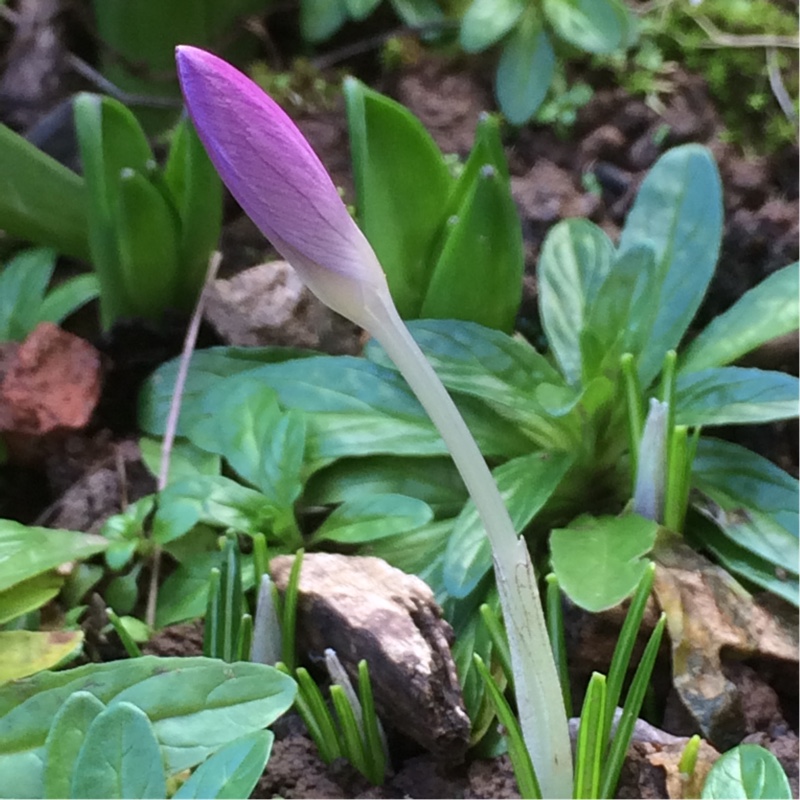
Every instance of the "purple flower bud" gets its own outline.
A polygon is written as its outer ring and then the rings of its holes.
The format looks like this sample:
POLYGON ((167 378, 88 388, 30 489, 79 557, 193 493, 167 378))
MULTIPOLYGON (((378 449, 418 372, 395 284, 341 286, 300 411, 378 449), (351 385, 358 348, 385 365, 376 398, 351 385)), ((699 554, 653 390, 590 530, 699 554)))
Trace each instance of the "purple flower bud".
POLYGON ((251 80, 222 59, 196 47, 178 46, 176 56, 179 77, 187 108, 198 134, 220 176, 242 208, 315 294, 327 305, 365 327, 365 296, 388 293, 385 276, 370 245, 351 217, 325 169, 306 139, 283 110, 251 80))

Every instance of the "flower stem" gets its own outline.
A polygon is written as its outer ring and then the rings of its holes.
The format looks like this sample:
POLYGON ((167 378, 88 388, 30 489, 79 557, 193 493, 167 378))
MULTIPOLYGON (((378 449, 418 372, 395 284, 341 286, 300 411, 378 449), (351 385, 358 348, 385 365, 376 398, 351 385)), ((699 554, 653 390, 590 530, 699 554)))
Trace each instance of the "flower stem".
POLYGON ((381 345, 406 380, 444 440, 482 520, 492 547, 496 579, 511 652, 516 697, 521 729, 545 797, 572 797, 572 759, 567 720, 558 676, 549 640, 535 574, 524 538, 518 536, 489 469, 455 404, 401 319, 389 297, 372 296, 382 307, 372 309, 369 331, 381 345))

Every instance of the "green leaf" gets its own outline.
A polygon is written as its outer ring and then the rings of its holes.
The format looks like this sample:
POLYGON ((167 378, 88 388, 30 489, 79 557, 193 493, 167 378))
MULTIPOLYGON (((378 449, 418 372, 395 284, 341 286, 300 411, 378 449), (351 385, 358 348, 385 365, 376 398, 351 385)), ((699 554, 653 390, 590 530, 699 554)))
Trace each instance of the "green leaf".
POLYGON ((343 0, 301 0, 300 7, 300 27, 303 38, 309 42, 322 42, 331 36, 343 25, 347 18, 347 10, 343 0))
POLYGON ((37 322, 47 321, 55 323, 60 323, 79 308, 99 296, 99 282, 95 274, 77 276, 67 280, 52 289, 43 300, 38 310, 37 322))
POLYGON ((431 249, 445 221, 443 215, 454 183, 438 147, 417 118, 402 105, 368 88, 354 78, 347 78, 344 85, 359 221, 386 274, 392 296, 402 317, 413 318, 418 316, 432 273, 431 249))
POLYGON ((178 284, 174 299, 180 308, 193 308, 205 280, 210 256, 218 244, 222 223, 223 198, 222 183, 190 121, 185 116, 173 136, 163 177, 169 189, 180 217, 179 260, 181 266, 178 276, 178 284))
POLYGON ((0 124, 0 228, 9 236, 52 247, 60 253, 88 261, 89 252, 86 192, 83 179, 3 124, 0 124))
POLYGON ((114 99, 81 92, 73 103, 76 129, 88 201, 89 242, 92 262, 100 284, 102 322, 106 328, 118 317, 130 312, 130 303, 120 273, 117 233, 120 175, 123 170, 130 169, 145 175, 153 162, 153 155, 143 130, 130 110, 114 99))
POLYGON ((519 19, 526 7, 524 0, 473 0, 461 20, 460 41, 463 50, 469 53, 478 52, 485 49, 499 40, 508 33, 519 19))
POLYGON ((178 790, 173 796, 173 800, 190 800, 204 798, 228 798, 232 799, 249 797, 262 774, 269 758, 274 739, 272 732, 264 730, 243 737, 228 744, 209 757, 178 790))
POLYGON ((379 0, 344 0, 347 11, 351 18, 358 20, 364 19, 370 15, 381 1, 379 0))
POLYGON ((688 540, 697 549, 707 549, 726 570, 782 598, 796 607, 800 604, 800 582, 797 575, 781 567, 776 566, 774 562, 760 557, 747 548, 741 546, 731 539, 713 521, 692 514, 687 523, 685 532, 688 540))
POLYGON ((0 592, 21 582, 71 561, 85 559, 106 549, 108 542, 101 536, 64 530, 27 526, 11 520, 0 519, 0 592))
POLYGON ((699 440, 697 452, 692 468, 692 485, 701 495, 692 503, 698 511, 711 520, 735 543, 777 567, 797 575, 799 570, 798 543, 800 524, 797 503, 798 485, 796 480, 766 459, 738 445, 704 437, 699 440))
POLYGON ((64 583, 64 578, 53 572, 45 572, 16 584, 0 593, 0 625, 26 613, 42 606, 57 595, 64 583))
POLYGON ((522 125, 535 114, 548 92, 555 69, 555 56, 549 39, 535 11, 532 7, 520 19, 515 29, 508 39, 500 57, 495 78, 495 91, 500 108, 508 120, 515 125, 522 125))
MULTIPOLYGON (((206 392, 221 383, 223 379, 257 368, 262 364, 319 355, 313 351, 279 347, 255 348, 218 347, 194 352, 182 397, 181 413, 178 425, 178 436, 184 436, 205 414, 200 401, 206 392)), ((150 377, 142 390, 139 414, 141 428, 152 434, 163 435, 173 396, 179 359, 175 358, 158 368, 150 377)))
POLYGON ((199 475, 170 484, 161 492, 153 525, 153 540, 163 545, 182 536, 200 523, 222 528, 231 528, 250 535, 268 530, 277 512, 274 504, 262 494, 223 476, 199 475))
POLYGON ((798 415, 798 379, 785 373, 736 367, 717 367, 679 375, 676 384, 675 417, 677 424, 697 426, 704 425, 747 424, 794 418, 798 415))
POLYGON ((49 248, 25 250, 9 261, 0 273, 0 341, 23 341, 31 332, 36 325, 38 313, 55 266, 55 252, 49 248))
POLYGON ((421 27, 425 25, 435 23, 443 19, 444 15, 436 0, 391 0, 391 4, 398 15, 407 26, 414 27, 421 27))
POLYGON ((710 152, 700 145, 685 145, 671 149, 657 161, 644 180, 620 237, 619 256, 643 245, 651 248, 655 255, 655 279, 650 288, 649 301, 657 311, 638 365, 643 387, 647 387, 661 369, 666 352, 677 347, 699 306, 713 274, 719 251, 722 232, 722 200, 719 174, 710 152))
POLYGON ((494 166, 487 164, 480 168, 470 190, 459 209, 446 222, 446 236, 441 254, 434 267, 420 311, 420 317, 467 320, 508 332, 512 331, 522 297, 522 277, 524 265, 524 251, 519 217, 511 194, 508 179, 494 166))
MULTIPOLYGON (((510 337, 503 333, 464 321, 421 320, 409 322, 409 329, 444 384, 451 391, 472 396, 514 424, 518 435, 522 433, 541 446, 564 444, 563 424, 544 418, 544 410, 536 398, 537 389, 543 383, 563 385, 561 377, 548 361, 525 342, 510 337)), ((371 342, 365 351, 369 359, 391 368, 388 358, 378 345, 371 342)))
POLYGON ((369 554, 382 558, 393 566, 409 574, 415 574, 422 578, 438 592, 439 585, 432 577, 439 569, 453 525, 452 518, 431 523, 415 530, 372 542, 367 549, 369 554))
POLYGON ((630 34, 631 25, 626 8, 619 0, 544 0, 543 9, 549 23, 560 37, 578 48, 587 52, 601 54, 610 53, 627 45, 630 34))
MULTIPOLYGON (((14 681, 54 667, 78 650, 83 641, 83 631, 37 631, 14 630, 0 632, 0 684, 10 681, 14 681)), ((2 759, 2 746, 0 742, 0 762, 2 759)))
POLYGON ((358 498, 340 506, 331 513, 314 534, 312 541, 315 545, 323 541, 332 541, 349 544, 360 544, 393 536, 418 529, 432 521, 433 513, 429 506, 417 498, 393 494, 378 494, 358 498))
POLYGON ((581 347, 581 334, 586 324, 592 298, 596 298, 611 272, 614 255, 613 245, 607 235, 598 227, 587 220, 574 219, 560 222, 550 229, 542 247, 538 268, 539 288, 539 308, 548 341, 564 375, 571 384, 577 384, 581 377, 582 356, 581 347))
MULTIPOLYGON (((536 452, 512 460, 495 469, 493 474, 516 531, 522 532, 555 492, 574 461, 574 455, 565 453, 556 454, 536 452)), ((492 556, 490 544, 474 503, 470 499, 457 519, 447 547, 444 565, 444 582, 450 596, 458 598, 467 596, 492 567, 492 556)))
POLYGON ((68 697, 56 714, 46 738, 44 757, 44 796, 53 799, 71 797, 71 783, 77 759, 89 727, 96 717, 105 709, 105 705, 89 692, 77 691, 68 697))
POLYGON ((434 508, 439 517, 452 516, 459 512, 467 498, 466 489, 450 457, 420 458, 376 455, 357 458, 341 459, 313 475, 304 488, 302 506, 316 506, 336 504, 375 494, 398 494, 418 498, 434 508))
POLYGON ((74 766, 70 798, 162 798, 166 796, 166 780, 159 745, 152 725, 146 714, 129 702, 122 701, 105 709, 94 718, 90 725, 74 766))
POLYGON ((777 758, 769 751, 757 745, 743 744, 723 754, 713 765, 706 778, 701 795, 704 800, 751 798, 772 798, 776 800, 788 799, 792 797, 791 789, 786 774, 777 758))
POLYGON ((796 262, 773 273, 754 288, 745 293, 732 307, 712 321, 689 346, 681 358, 680 371, 685 373, 728 364, 774 338, 796 331, 800 323, 800 288, 798 284, 798 263, 796 262))
MULTIPOLYGON (((174 441, 170 453, 170 459, 167 483, 175 482, 184 478, 190 478, 198 475, 219 475, 221 467, 221 460, 218 455, 204 451, 187 441, 179 439, 174 441)), ((142 437, 139 441, 139 449, 142 460, 154 477, 158 477, 161 468, 162 448, 162 441, 154 438, 142 437)))
POLYGON ((149 318, 159 318, 166 309, 175 306, 180 270, 178 221, 172 208, 159 190, 142 173, 126 168, 119 175, 116 188, 117 204, 114 210, 114 227, 118 238, 119 254, 117 277, 123 284, 130 303, 127 313, 149 318))
POLYGON ((47 672, 0 688, 0 797, 41 797, 43 793, 43 763, 45 741, 54 716, 73 692, 85 690, 109 707, 124 701, 136 706, 147 715, 154 728, 168 775, 173 775, 200 763, 227 743, 267 727, 292 705, 296 689, 294 681, 271 667, 248 663, 231 664, 204 658, 161 658, 146 656, 136 659, 85 666, 55 673, 47 672))
POLYGON ((577 605, 589 611, 598 612, 617 605, 635 589, 647 567, 647 561, 643 558, 652 548, 658 528, 655 522, 632 514, 620 517, 582 517, 574 521, 569 528, 552 530, 550 538, 552 565, 561 587, 577 605))
POLYGON ((279 509, 291 509, 302 488, 301 475, 304 459, 306 432, 305 417, 297 410, 283 412, 278 405, 276 393, 260 381, 245 377, 219 385, 218 391, 212 390, 205 398, 205 403, 216 410, 202 424, 203 431, 200 438, 197 425, 192 429, 191 436, 206 449, 220 454, 240 476, 260 490, 279 509))
POLYGON ((212 568, 221 566, 221 552, 217 549, 212 552, 199 552, 182 561, 163 583, 159 590, 156 620, 156 627, 160 629, 173 624, 202 617, 205 613, 207 604, 210 572, 212 568))
POLYGON ((574 796, 578 798, 598 798, 601 770, 607 743, 604 736, 606 704, 606 677, 599 673, 593 672, 589 681, 582 707, 576 745, 576 756, 574 786, 574 796))

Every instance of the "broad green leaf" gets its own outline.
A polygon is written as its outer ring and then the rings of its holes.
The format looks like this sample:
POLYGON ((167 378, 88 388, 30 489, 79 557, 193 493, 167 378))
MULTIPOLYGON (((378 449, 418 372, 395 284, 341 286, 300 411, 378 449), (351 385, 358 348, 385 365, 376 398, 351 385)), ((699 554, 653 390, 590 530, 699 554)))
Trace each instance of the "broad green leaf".
POLYGON ((697 550, 704 549, 710 551, 723 567, 731 573, 744 579, 784 599, 796 607, 800 604, 800 584, 797 574, 776 565, 769 560, 759 557, 750 549, 743 547, 727 536, 712 520, 692 514, 687 523, 685 531, 689 541, 697 550))
POLYGON ((617 0, 544 0, 543 9, 549 23, 560 37, 584 51, 601 54, 610 53, 627 45, 631 26, 625 5, 617 0))
POLYGON ((145 532, 145 525, 149 523, 150 515, 155 507, 156 495, 147 495, 128 505, 124 511, 108 518, 101 529, 101 534, 109 540, 105 555, 106 564, 113 570, 122 570, 132 557, 145 532))
POLYGON ((512 331, 522 297, 522 277, 524 265, 524 251, 519 217, 511 194, 508 179, 494 166, 486 163, 477 173, 471 189, 454 215, 447 218, 445 239, 441 253, 434 267, 420 311, 420 317, 467 320, 508 332, 512 331))
POLYGON ((323 41, 331 36, 343 25, 347 18, 347 11, 344 0, 301 0, 300 7, 300 27, 302 36, 306 41, 313 42, 323 41))
POLYGON ((44 757, 44 796, 53 799, 71 797, 71 783, 77 759, 89 727, 96 717, 105 709, 105 705, 92 694, 85 691, 77 691, 69 696, 56 714, 46 738, 44 757))
POLYGON ((686 373, 728 364, 770 340, 797 330, 800 323, 800 287, 798 283, 798 263, 796 262, 773 273, 754 288, 745 293, 733 306, 712 321, 689 346, 681 358, 680 371, 686 373))
POLYGON ((390 537, 418 529, 432 521, 433 513, 429 506, 417 498, 393 494, 377 494, 364 496, 342 504, 332 512, 314 534, 312 540, 314 544, 324 541, 332 541, 349 544, 360 544, 390 537))
POLYGON ((85 261, 89 261, 89 252, 86 191, 83 179, 3 124, 0 124, 0 228, 9 236, 52 247, 59 252, 85 261))
MULTIPOLYGON (((536 452, 512 460, 495 469, 493 474, 516 531, 522 532, 555 492, 574 460, 573 454, 560 453, 556 454, 536 452)), ((444 566, 444 581, 448 592, 452 597, 461 598, 469 594, 492 567, 492 554, 490 544, 474 503, 470 499, 457 519, 447 547, 444 566)))
POLYGON ((703 515, 710 519, 735 543, 777 567, 797 575, 800 564, 798 553, 799 522, 798 505, 798 485, 795 479, 764 458, 736 444, 702 437, 698 444, 697 454, 692 466, 692 485, 701 495, 693 504, 703 515))
POLYGON ((552 530, 550 538, 552 565, 561 587, 577 605, 591 612, 598 612, 617 605, 636 588, 647 566, 645 556, 652 548, 658 528, 657 523, 632 514, 620 517, 582 517, 574 521, 569 528, 552 530))
POLYGON ((217 549, 212 552, 200 552, 185 560, 171 573, 160 587, 156 617, 156 627, 160 629, 173 624, 202 617, 206 613, 210 572, 212 568, 221 566, 222 553, 217 549))
POLYGON ((366 456, 358 458, 341 459, 313 475, 304 489, 302 504, 307 507, 340 503, 375 494, 399 494, 418 498, 434 508, 439 517, 457 515, 467 498, 466 488, 450 457, 437 457, 423 458, 388 456, 366 456))
POLYGON ((524 0, 473 0, 461 19, 460 42, 463 50, 469 53, 478 52, 485 49, 499 40, 510 31, 525 10, 526 5, 524 0))
POLYGON ((229 528, 252 535, 258 532, 267 532, 276 514, 275 505, 263 494, 222 476, 197 475, 171 484, 160 493, 155 517, 153 523, 153 539, 163 545, 183 535, 200 523, 222 528, 229 528))
MULTIPOLYGON (((248 380, 245 376, 238 380, 220 384, 218 393, 213 390, 206 397, 206 403, 216 410, 203 425, 204 435, 199 442, 204 448, 220 454, 239 475, 260 490, 277 508, 290 509, 302 489, 301 476, 305 446, 305 419, 301 412, 294 410, 283 412, 278 405, 276 393, 257 379, 248 380)), ((196 425, 191 434, 198 442, 198 430, 196 425)))
POLYGON ((14 521, 0 519, 0 591, 68 562, 87 558, 106 549, 108 542, 102 537, 90 534, 56 529, 26 526, 14 521))
POLYGON ((438 571, 453 525, 453 519, 446 519, 441 521, 435 521, 415 530, 399 534, 369 543, 361 552, 382 558, 393 566, 409 574, 416 574, 428 583, 436 593, 438 589, 437 582, 431 578, 432 573, 438 571))
POLYGON ((798 379, 785 373, 736 367, 717 367, 679 375, 676 384, 675 415, 677 424, 696 426, 701 425, 748 424, 793 418, 798 415, 798 379))
POLYGON ((792 796, 790 785, 782 766, 776 757, 769 751, 757 745, 743 744, 723 754, 713 765, 706 778, 701 795, 704 800, 749 800, 759 798, 771 798, 775 800, 789 800, 792 796))
POLYGON ((31 678, 0 687, 0 797, 41 797, 43 793, 43 763, 45 741, 54 716, 71 694, 82 689, 110 707, 124 701, 136 706, 147 715, 155 731, 169 776, 199 764, 227 743, 267 727, 292 705, 296 689, 294 681, 271 667, 249 663, 230 664, 206 658, 161 658, 145 656, 140 658, 102 664, 91 664, 72 670, 42 673, 31 678))
POLYGON ((513 33, 508 37, 499 61, 495 78, 495 90, 499 105, 506 118, 514 125, 522 125, 535 114, 548 92, 555 69, 555 56, 549 38, 532 7, 520 19, 513 33))
POLYGON ((346 9, 348 13, 353 19, 360 20, 364 19, 371 14, 380 2, 380 0, 344 0, 346 9))
POLYGON ((564 375, 570 383, 577 384, 581 377, 581 333, 585 326, 592 303, 611 272, 614 256, 613 246, 607 235, 597 226, 587 220, 574 219, 563 221, 551 228, 543 244, 538 267, 539 289, 539 308, 548 341, 564 375))
POLYGON ((710 152, 700 145, 683 145, 666 152, 654 165, 643 182, 620 237, 619 256, 643 245, 651 248, 655 255, 655 277, 647 300, 658 309, 638 364, 641 383, 647 387, 661 369, 666 352, 677 347, 701 303, 714 271, 719 251, 722 232, 722 200, 719 174, 710 152))
MULTIPOLYGON (((182 397, 181 412, 178 425, 178 435, 183 436, 205 414, 200 400, 208 390, 218 385, 224 379, 257 368, 263 364, 318 355, 314 352, 290 348, 277 347, 255 348, 218 347, 194 352, 182 397)), ((166 421, 173 396, 179 359, 175 358, 158 368, 148 380, 143 389, 140 398, 139 422, 144 431, 156 435, 163 435, 166 421)))
POLYGON ((129 702, 122 701, 106 708, 96 716, 89 727, 74 766, 70 797, 75 798, 162 798, 166 796, 166 779, 160 750, 153 726, 145 713, 129 702))
POLYGON ((83 631, 35 631, 15 630, 13 631, 0 631, 0 684, 22 678, 55 667, 80 647, 83 641, 83 631))
POLYGON ((406 25, 413 27, 419 27, 440 21, 444 16, 441 8, 436 0, 391 0, 391 4, 398 15, 406 25))
MULTIPOLYGON (((451 391, 472 396, 510 421, 533 442, 550 445, 564 442, 561 424, 544 418, 542 408, 535 398, 538 387, 543 383, 564 384, 558 372, 526 342, 474 323, 445 320, 420 320, 409 323, 409 329, 444 384, 451 391)), ((368 358, 390 368, 394 368, 379 345, 371 342, 365 352, 368 358)))
MULTIPOLYGON (((198 475, 219 475, 222 461, 218 455, 204 451, 185 440, 178 439, 174 441, 171 449, 167 484, 175 482, 184 478, 189 478, 198 475)), ((154 477, 158 477, 161 469, 162 447, 162 441, 154 438, 142 437, 139 441, 139 448, 142 460, 154 477)))
POLYGON ((173 796, 173 800, 205 800, 209 798, 228 798, 232 800, 249 797, 262 774, 269 758, 274 738, 272 731, 264 730, 243 737, 226 745, 203 762, 173 796))
POLYGON ((64 583, 64 578, 52 571, 42 573, 21 582, 15 584, 11 587, 0 592, 0 625, 26 613, 42 606, 57 595, 64 583))
POLYGON ((417 118, 402 105, 368 88, 353 78, 347 78, 344 85, 359 222, 385 271, 393 298, 403 318, 417 318, 433 269, 431 250, 444 222, 444 211, 454 183, 438 147, 417 118))

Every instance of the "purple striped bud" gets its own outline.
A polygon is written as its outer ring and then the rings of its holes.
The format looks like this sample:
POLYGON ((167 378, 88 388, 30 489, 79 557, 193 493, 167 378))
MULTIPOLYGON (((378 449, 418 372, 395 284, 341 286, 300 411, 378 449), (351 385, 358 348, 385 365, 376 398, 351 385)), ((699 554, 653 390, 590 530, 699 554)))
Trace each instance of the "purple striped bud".
POLYGON ((371 328, 370 298, 377 292, 384 299, 389 295, 385 277, 372 248, 348 212, 328 174, 306 139, 285 112, 249 78, 221 59, 196 47, 178 46, 176 53, 178 72, 187 108, 198 134, 220 176, 242 208, 311 289, 328 306, 366 328, 371 328))

